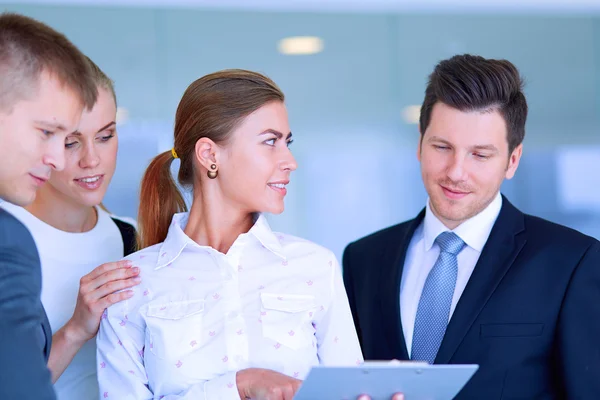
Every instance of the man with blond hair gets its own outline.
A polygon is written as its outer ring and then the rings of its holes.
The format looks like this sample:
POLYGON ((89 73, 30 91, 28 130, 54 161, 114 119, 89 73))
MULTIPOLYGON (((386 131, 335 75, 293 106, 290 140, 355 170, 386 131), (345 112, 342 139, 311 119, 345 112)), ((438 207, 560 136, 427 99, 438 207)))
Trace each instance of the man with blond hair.
MULTIPOLYGON (((23 207, 35 199, 36 190, 47 181, 52 170, 62 170, 64 165, 65 137, 76 130, 84 107, 90 109, 96 101, 97 90, 85 57, 65 36, 39 21, 18 14, 0 13, 0 199, 23 207)), ((25 227, 8 213, 0 209, 0 399, 30 399, 43 400, 55 398, 50 375, 46 366, 51 344, 51 330, 40 299, 41 287, 41 274, 39 257, 34 241, 25 227)))

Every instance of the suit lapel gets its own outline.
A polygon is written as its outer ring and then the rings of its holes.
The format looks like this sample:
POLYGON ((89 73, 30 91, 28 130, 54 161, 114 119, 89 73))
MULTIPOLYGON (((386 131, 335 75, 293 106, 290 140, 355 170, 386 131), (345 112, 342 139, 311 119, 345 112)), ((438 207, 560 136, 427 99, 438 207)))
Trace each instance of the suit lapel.
POLYGON ((479 259, 461 297, 451 318, 436 358, 435 364, 448 364, 468 331, 506 273, 513 263, 525 244, 526 240, 524 235, 519 235, 524 229, 524 215, 513 206, 507 199, 503 197, 503 206, 479 259))
POLYGON ((387 249, 382 258, 382 273, 379 279, 382 290, 380 295, 381 305, 381 315, 383 316, 382 327, 385 332, 385 336, 393 353, 393 357, 400 360, 408 360, 409 357, 403 332, 402 326, 400 306, 400 288, 404 264, 408 248, 413 235, 418 226, 422 222, 425 215, 425 210, 422 210, 415 220, 410 221, 406 229, 396 238, 397 242, 390 244, 387 249), (400 248, 395 245, 402 244, 400 248))

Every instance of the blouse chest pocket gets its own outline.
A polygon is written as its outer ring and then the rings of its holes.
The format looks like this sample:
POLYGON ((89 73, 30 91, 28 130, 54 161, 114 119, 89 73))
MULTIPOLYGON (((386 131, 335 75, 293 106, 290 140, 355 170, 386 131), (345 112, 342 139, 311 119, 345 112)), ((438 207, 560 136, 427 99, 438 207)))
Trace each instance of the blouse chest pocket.
POLYGON ((148 304, 146 315, 146 323, 150 336, 149 350, 158 357, 166 360, 179 359, 189 354, 202 344, 202 326, 205 302, 204 300, 196 300, 174 301, 166 302, 158 299, 148 304))
POLYGON ((315 310, 315 297, 311 295, 292 295, 269 293, 261 293, 261 318, 263 331, 263 335, 275 341, 277 345, 283 345, 295 350, 311 346, 314 334, 314 328, 312 325, 312 316, 315 310))

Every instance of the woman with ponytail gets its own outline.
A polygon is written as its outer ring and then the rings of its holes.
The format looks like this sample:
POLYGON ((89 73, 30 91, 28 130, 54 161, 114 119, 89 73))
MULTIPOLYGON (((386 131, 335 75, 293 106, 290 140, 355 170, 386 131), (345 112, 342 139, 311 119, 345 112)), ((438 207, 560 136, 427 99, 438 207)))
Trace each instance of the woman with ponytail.
POLYGON ((311 242, 271 230, 263 213, 283 213, 287 185, 297 164, 289 149, 292 139, 283 93, 270 79, 258 73, 241 70, 225 70, 205 76, 192 83, 185 92, 176 112, 173 149, 157 156, 148 167, 142 182, 139 215, 139 251, 127 258, 140 267, 142 280, 131 298, 108 309, 98 335, 98 374, 101 398, 128 399, 291 399, 311 367, 317 365, 356 365, 363 361, 337 259, 332 252, 311 242), (178 180, 181 186, 192 191, 193 197, 189 212, 170 171, 174 159, 179 159, 178 180))

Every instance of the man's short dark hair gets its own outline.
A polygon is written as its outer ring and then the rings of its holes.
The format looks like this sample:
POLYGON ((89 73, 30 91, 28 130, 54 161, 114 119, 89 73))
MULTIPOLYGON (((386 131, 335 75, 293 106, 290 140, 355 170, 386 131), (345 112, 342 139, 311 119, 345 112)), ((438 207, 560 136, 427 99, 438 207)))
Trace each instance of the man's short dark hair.
POLYGON ((480 56, 466 54, 453 56, 449 59, 441 61, 430 76, 421 110, 420 121, 420 131, 423 136, 429 125, 433 108, 436 103, 440 102, 460 111, 488 111, 497 110, 501 115, 506 123, 509 154, 523 141, 525 134, 525 126, 528 109, 526 99, 523 93, 523 82, 517 69, 512 63, 506 60, 486 59, 480 56))

